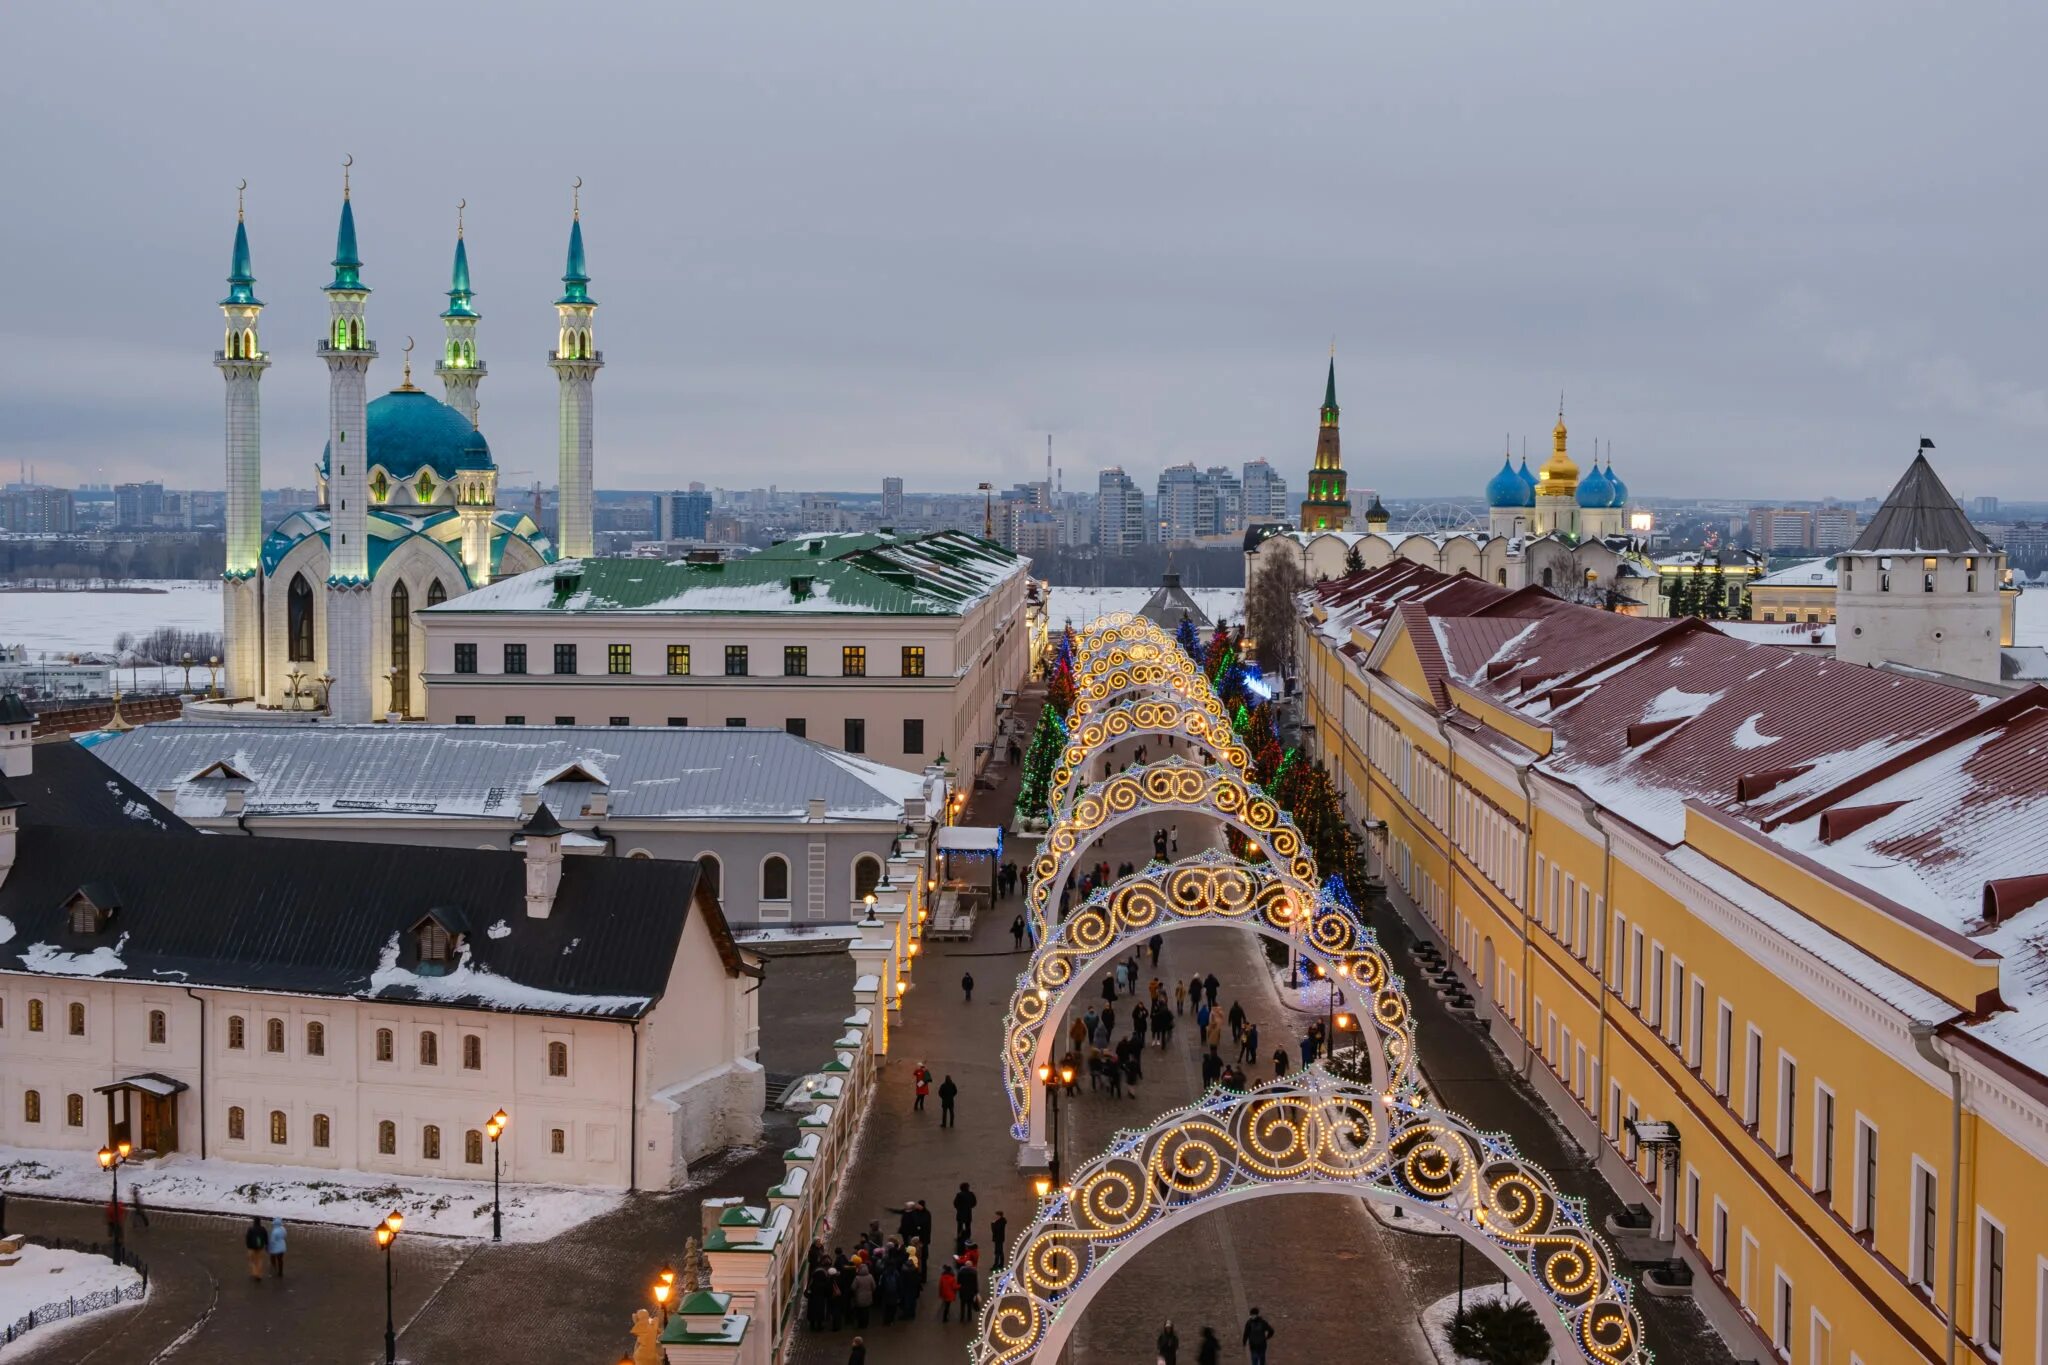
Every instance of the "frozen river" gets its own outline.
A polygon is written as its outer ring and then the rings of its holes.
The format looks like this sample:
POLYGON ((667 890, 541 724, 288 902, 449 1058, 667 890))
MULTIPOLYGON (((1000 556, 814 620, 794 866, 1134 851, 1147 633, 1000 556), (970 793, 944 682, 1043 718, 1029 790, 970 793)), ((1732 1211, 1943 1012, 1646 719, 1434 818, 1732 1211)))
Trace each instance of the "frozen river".
POLYGON ((54 656, 85 652, 112 653, 116 637, 125 632, 141 638, 161 626, 219 632, 222 622, 221 591, 219 580, 172 580, 148 584, 138 591, 74 592, 32 592, 0 591, 0 645, 24 645, 34 657, 45 653, 54 656))

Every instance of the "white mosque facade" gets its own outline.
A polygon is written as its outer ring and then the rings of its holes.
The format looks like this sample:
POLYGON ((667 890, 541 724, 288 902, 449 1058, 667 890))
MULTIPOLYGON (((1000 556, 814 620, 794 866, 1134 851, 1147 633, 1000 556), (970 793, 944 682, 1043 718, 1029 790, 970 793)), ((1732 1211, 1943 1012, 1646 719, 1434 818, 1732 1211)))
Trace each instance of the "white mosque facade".
MULTIPOLYGON (((259 385, 272 357, 263 349, 246 226, 238 212, 222 350, 214 357, 226 383, 226 556, 223 624, 227 697, 237 711, 322 711, 340 722, 424 716, 425 639, 413 613, 493 581, 555 561, 558 548, 528 514, 498 505, 498 470, 478 421, 478 388, 487 371, 479 352, 466 246, 459 224, 438 375, 446 401, 413 385, 409 355, 399 387, 369 400, 369 372, 379 353, 370 335, 352 204, 345 186, 328 300, 329 324, 316 349, 329 370, 329 437, 316 469, 320 504, 263 527, 259 385)), ((595 348, 579 211, 572 219, 556 350, 548 361, 559 379, 559 552, 588 555, 592 547, 593 381, 604 358, 595 348)))

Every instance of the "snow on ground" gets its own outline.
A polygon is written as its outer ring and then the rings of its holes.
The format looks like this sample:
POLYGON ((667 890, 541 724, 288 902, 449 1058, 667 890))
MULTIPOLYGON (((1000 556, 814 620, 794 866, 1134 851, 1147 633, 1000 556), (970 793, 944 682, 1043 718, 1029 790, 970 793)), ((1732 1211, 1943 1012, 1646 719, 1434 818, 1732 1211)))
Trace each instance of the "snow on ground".
MULTIPOLYGON (((1156 589, 1152 587, 1099 588, 1053 585, 1050 590, 1048 620, 1052 629, 1058 630, 1069 621, 1078 629, 1098 616, 1114 612, 1138 612, 1156 589)), ((1213 623, 1220 619, 1238 623, 1242 621, 1244 590, 1240 588, 1189 588, 1189 595, 1213 623)))
MULTIPOLYGON (((2048 586, 2035 586, 2022 591, 2017 601, 2013 641, 2018 645, 2037 645, 2048 646, 2048 586)), ((1055 589, 1055 596, 1061 590, 1055 589)))
POLYGON ((136 584, 137 591, 0 591, 0 644, 24 644, 33 656, 48 651, 51 655, 113 650, 115 637, 125 632, 141 637, 164 625, 190 631, 220 631, 223 618, 219 580, 167 580, 136 584))
MULTIPOLYGON (((71 1300, 108 1292, 133 1293, 141 1287, 141 1276, 132 1268, 113 1264, 107 1257, 24 1244, 17 1264, 0 1268, 0 1331, 40 1309, 56 1307, 59 1312, 67 1311, 71 1300)), ((39 1333, 31 1343, 47 1340, 39 1333)))
MULTIPOLYGON (((1454 1293, 1425 1308, 1419 1316, 1431 1347, 1439 1361, 1447 1365, 1470 1358, 1458 1356, 1450 1344, 1451 1324, 1457 1309, 1459 1296, 1454 1293)), ((1524 1296, 1514 1286, 1493 1282, 1482 1287, 1469 1282, 1463 1297, 1468 1309, 1478 1302, 1502 1300, 1509 1303, 1523 1302, 1524 1296)), ((1490 1267, 1480 1266, 1475 1274, 1491 1274, 1490 1267)), ((1554 1352, 1547 1359, 1547 1365, 1555 1365, 1557 1359, 1554 1352)))
MULTIPOLYGON (((368 1227, 395 1209, 405 1214, 408 1230, 460 1237, 489 1237, 492 1190, 488 1180, 392 1179, 364 1172, 198 1159, 177 1155, 123 1169, 122 1195, 139 1188, 145 1206, 204 1212, 282 1216, 287 1220, 368 1227)), ((108 1181, 92 1152, 0 1146, 0 1187, 17 1196, 104 1201, 108 1181)), ((619 1206, 621 1192, 505 1182, 504 1189, 504 1234, 507 1241, 544 1241, 619 1206)), ((451 1132, 445 1139, 458 1154, 463 1135, 451 1132)))

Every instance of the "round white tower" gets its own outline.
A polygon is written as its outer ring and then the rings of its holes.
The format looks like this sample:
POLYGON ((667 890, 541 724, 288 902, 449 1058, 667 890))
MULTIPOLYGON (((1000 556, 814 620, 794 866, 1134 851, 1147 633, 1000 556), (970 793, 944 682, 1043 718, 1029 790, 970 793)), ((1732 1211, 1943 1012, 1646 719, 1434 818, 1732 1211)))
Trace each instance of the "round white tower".
POLYGON ((238 698, 256 697, 263 693, 260 554, 263 535, 261 489, 260 380, 271 362, 260 346, 258 320, 263 304, 256 296, 241 196, 246 180, 238 191, 238 210, 228 294, 220 303, 225 319, 223 348, 213 358, 225 381, 225 562, 223 574, 223 643, 227 695, 238 698))
POLYGON ((592 321, 597 304, 590 296, 580 224, 580 177, 561 296, 556 302, 559 324, 558 347, 549 357, 559 381, 558 553, 561 558, 583 558, 594 553, 593 510, 594 446, 594 377, 603 364, 602 353, 595 348, 592 321))
POLYGON ((326 288, 331 323, 318 351, 330 371, 330 453, 327 489, 329 528, 329 572, 325 602, 327 617, 325 670, 333 678, 327 698, 329 713, 337 720, 366 723, 371 717, 371 624, 367 522, 369 503, 366 377, 377 350, 366 334, 365 305, 370 290, 363 285, 346 170, 333 281, 326 288))

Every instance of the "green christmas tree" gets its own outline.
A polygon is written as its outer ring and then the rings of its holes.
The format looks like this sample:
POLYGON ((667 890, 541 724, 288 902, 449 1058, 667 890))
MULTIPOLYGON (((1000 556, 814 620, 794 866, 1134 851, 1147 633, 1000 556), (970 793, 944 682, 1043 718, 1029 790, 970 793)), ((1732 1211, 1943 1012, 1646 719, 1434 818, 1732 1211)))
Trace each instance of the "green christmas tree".
POLYGON ((1066 728, 1057 709, 1049 702, 1041 711, 1039 721, 1022 761, 1021 779, 1016 813, 1020 819, 1042 819, 1047 817, 1052 777, 1066 745, 1066 728))

